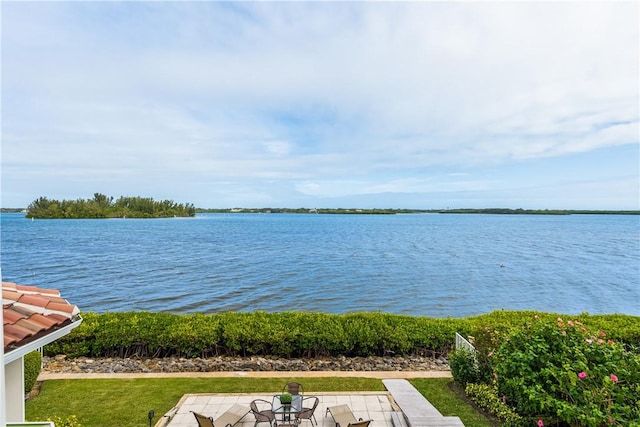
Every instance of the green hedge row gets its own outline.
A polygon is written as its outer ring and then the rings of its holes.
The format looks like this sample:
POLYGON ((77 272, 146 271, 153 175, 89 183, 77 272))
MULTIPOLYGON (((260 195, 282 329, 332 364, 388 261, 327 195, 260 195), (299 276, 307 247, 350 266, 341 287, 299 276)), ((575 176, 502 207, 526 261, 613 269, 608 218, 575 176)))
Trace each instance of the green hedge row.
POLYGON ((24 370, 24 387, 25 393, 29 393, 33 388, 41 371, 42 365, 42 356, 39 351, 34 351, 29 353, 24 356, 23 364, 24 370))
MULTIPOLYGON (((65 354, 71 357, 166 357, 170 356, 203 357, 218 355, 242 356, 263 355, 289 357, 418 355, 440 356, 448 354, 453 346, 455 331, 464 336, 478 336, 490 340, 498 339, 536 314, 553 319, 561 315, 528 311, 497 311, 480 316, 465 318, 439 318, 373 313, 328 314, 324 313, 292 312, 269 313, 258 312, 233 312, 213 314, 180 314, 140 312, 83 313, 84 322, 71 333, 46 347, 46 355, 65 354)), ((635 345, 640 345, 640 317, 624 315, 583 315, 573 316, 591 327, 610 331, 610 338, 635 345)))

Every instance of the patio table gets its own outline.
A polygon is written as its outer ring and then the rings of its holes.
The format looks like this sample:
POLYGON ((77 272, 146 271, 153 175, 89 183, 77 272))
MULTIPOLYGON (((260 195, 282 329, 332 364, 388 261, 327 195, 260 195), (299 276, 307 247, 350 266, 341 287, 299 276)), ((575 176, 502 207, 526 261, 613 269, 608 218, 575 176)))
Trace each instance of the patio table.
POLYGON ((293 395, 291 404, 289 405, 282 404, 280 401, 280 395, 273 395, 272 406, 272 410, 276 417, 281 414, 281 420, 283 424, 279 424, 282 426, 284 423, 289 424, 297 424, 295 420, 296 419, 292 420, 291 415, 299 414, 302 410, 302 395, 293 395))

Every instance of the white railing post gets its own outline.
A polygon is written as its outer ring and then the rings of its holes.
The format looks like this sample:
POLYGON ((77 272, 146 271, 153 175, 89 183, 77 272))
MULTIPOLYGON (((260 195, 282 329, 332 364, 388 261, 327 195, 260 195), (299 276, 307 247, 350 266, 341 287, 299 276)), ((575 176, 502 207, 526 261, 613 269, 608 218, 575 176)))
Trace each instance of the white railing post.
POLYGON ((476 350, 475 347, 466 339, 456 332, 455 335, 455 349, 457 350, 459 349, 463 349, 470 352, 474 352, 475 354, 476 350))

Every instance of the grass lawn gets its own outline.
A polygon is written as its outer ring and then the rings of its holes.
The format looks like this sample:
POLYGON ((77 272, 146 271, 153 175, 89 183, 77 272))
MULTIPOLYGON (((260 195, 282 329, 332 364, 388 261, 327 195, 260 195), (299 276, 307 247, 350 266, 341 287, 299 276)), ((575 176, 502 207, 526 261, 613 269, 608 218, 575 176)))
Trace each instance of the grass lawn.
POLYGON ((462 420, 466 427, 487 427, 492 425, 485 416, 468 403, 466 399, 460 397, 450 389, 450 385, 453 384, 453 380, 449 378, 440 378, 436 379, 416 379, 410 380, 410 383, 418 390, 445 416, 457 416, 462 420))
MULTIPOLYGON (((148 427, 147 413, 150 409, 154 409, 156 416, 154 422, 173 407, 184 394, 191 393, 269 393, 281 389, 283 384, 289 381, 297 381, 304 384, 306 393, 333 391, 385 391, 382 380, 362 378, 178 378, 148 379, 137 378, 133 379, 104 379, 50 380, 43 383, 39 395, 26 403, 26 420, 39 421, 58 416, 64 419, 75 414, 82 427, 148 427)), ((466 427, 491 427, 490 423, 463 400, 455 395, 449 388, 450 379, 426 379, 410 381, 445 415, 455 415, 461 418, 466 427)))

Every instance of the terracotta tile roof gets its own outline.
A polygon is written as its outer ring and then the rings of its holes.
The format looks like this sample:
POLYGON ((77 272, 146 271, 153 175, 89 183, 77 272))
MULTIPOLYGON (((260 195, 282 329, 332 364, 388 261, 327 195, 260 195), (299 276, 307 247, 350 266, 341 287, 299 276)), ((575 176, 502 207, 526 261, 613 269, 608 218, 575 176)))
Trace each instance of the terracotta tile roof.
POLYGON ((19 285, 9 282, 2 282, 2 303, 3 315, 4 349, 5 353, 31 342, 75 321, 79 314, 79 310, 77 306, 70 304, 61 296, 59 291, 51 289, 44 289, 34 286, 19 285))

